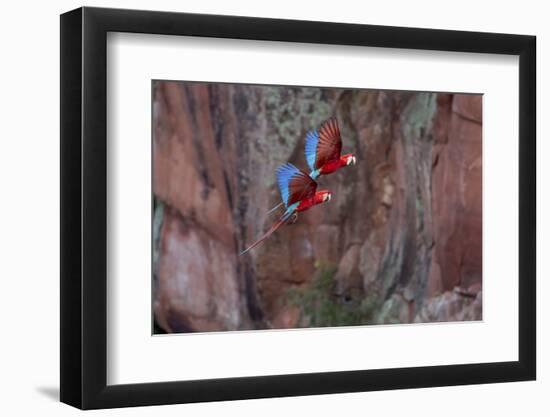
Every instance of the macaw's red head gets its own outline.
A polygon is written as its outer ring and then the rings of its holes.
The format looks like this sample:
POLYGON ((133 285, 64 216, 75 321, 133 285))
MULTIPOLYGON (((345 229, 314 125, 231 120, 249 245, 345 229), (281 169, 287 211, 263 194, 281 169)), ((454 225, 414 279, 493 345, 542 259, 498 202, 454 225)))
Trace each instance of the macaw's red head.
POLYGON ((347 166, 351 165, 355 165, 356 161, 356 157, 352 154, 351 153, 342 156, 341 159, 344 163, 347 166))
POLYGON ((331 192, 327 190, 324 190, 316 192, 315 197, 315 204, 319 204, 327 202, 329 202, 331 198, 331 192))

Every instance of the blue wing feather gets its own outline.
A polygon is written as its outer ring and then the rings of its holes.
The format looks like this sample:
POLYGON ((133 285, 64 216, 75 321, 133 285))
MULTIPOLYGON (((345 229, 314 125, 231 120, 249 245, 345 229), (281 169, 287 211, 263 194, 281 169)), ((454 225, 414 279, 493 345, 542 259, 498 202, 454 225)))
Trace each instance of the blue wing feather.
POLYGON ((288 207, 283 216, 283 217, 285 220, 289 218, 290 216, 296 209, 300 203, 298 202, 296 202, 288 207))
POLYGON ((317 130, 308 131, 306 135, 305 154, 306 160, 312 172, 315 170, 315 165, 316 159, 317 149, 319 138, 319 134, 317 130))
POLYGON ((277 168, 277 178, 278 184, 282 199, 286 207, 288 208, 289 190, 289 183, 292 177, 300 172, 295 166, 289 163, 287 163, 277 168))

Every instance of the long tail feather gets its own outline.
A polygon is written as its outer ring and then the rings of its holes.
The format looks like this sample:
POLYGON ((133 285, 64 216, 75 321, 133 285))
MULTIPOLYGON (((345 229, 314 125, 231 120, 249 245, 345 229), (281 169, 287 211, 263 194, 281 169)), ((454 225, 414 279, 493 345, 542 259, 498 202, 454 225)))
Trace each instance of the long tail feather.
POLYGON ((285 213, 280 219, 280 220, 273 224, 269 230, 261 237, 255 242, 246 249, 242 251, 239 255, 240 256, 244 254, 254 248, 266 239, 282 225, 287 221, 292 213, 285 213))
POLYGON ((283 202, 280 203, 268 211, 267 214, 269 214, 276 210, 277 209, 282 205, 285 203, 283 202))

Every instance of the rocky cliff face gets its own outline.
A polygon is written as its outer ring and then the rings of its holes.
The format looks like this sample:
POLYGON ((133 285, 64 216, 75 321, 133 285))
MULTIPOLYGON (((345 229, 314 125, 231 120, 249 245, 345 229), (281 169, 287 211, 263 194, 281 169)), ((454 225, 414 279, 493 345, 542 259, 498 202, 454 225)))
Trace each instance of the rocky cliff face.
POLYGON ((159 326, 167 332, 226 330, 379 323, 398 323, 481 319, 481 96, 424 93, 159 82, 154 85, 153 125, 154 249, 155 317, 159 326), (339 118, 345 152, 355 152, 358 164, 321 179, 319 187, 331 190, 334 198, 327 205, 302 213, 295 224, 282 227, 263 244, 241 258, 237 254, 266 230, 276 218, 265 213, 280 201, 274 175, 277 166, 287 161, 305 169, 303 150, 305 133, 333 114, 339 118))

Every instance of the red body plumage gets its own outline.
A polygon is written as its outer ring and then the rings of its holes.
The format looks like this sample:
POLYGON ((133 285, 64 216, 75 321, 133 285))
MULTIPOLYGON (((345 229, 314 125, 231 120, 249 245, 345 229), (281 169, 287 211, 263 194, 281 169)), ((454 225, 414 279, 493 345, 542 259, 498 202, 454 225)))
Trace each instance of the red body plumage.
POLYGON ((324 175, 331 174, 339 169, 348 165, 351 163, 350 159, 353 158, 353 163, 355 163, 355 159, 352 154, 347 154, 335 159, 329 161, 325 164, 319 169, 319 175, 324 175))
POLYGON ((301 212, 307 210, 315 205, 320 204, 326 201, 330 200, 330 191, 318 191, 311 197, 300 201, 300 202, 296 209, 297 212, 301 212))
POLYGON ((330 174, 347 165, 347 155, 346 158, 342 157, 338 158, 339 159, 332 160, 326 163, 320 168, 319 173, 321 175, 325 175, 330 174))

